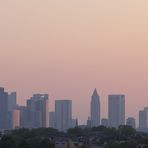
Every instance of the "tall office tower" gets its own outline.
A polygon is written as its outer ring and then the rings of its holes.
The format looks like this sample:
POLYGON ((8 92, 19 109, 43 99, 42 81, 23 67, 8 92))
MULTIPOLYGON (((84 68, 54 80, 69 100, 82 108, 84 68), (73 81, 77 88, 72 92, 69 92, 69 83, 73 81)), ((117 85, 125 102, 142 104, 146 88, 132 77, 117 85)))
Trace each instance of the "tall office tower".
POLYGON ((11 128, 13 129, 20 128, 20 110, 16 109, 13 109, 11 112, 11 128))
POLYGON ((108 119, 104 118, 102 118, 101 123, 102 126, 108 127, 108 119))
POLYGON ((56 129, 58 129, 60 131, 65 131, 70 128, 71 128, 72 116, 72 100, 56 100, 55 103, 55 117, 56 129))
POLYGON ((16 92, 11 92, 13 93, 8 94, 8 105, 7 103, 8 107, 8 115, 7 119, 8 123, 8 128, 11 129, 12 129, 12 113, 13 111, 16 107, 17 106, 16 101, 16 92))
POLYGON ((16 106, 16 92, 13 92, 9 94, 8 97, 8 111, 12 111, 16 106))
POLYGON ((135 118, 131 117, 129 117, 128 119, 127 117, 126 125, 133 127, 131 128, 136 128, 136 122, 135 118))
POLYGON ((112 127, 118 128, 119 125, 124 125, 125 123, 125 96, 123 95, 109 95, 108 100, 108 112, 109 126, 112 127))
POLYGON ((139 111, 139 127, 140 129, 144 129, 148 128, 148 110, 144 109, 144 110, 139 111))
POLYGON ((99 126, 100 124, 100 96, 98 94, 96 89, 95 89, 91 98, 91 127, 99 126))
POLYGON ((49 127, 53 128, 57 128, 55 126, 55 112, 50 112, 49 115, 49 127))
POLYGON ((5 89, 0 87, 0 129, 7 129, 8 128, 8 124, 7 119, 8 121, 7 117, 8 119, 8 93, 3 90, 5 89))
POLYGON ((48 99, 48 94, 34 94, 33 97, 30 98, 30 100, 27 100, 27 104, 29 123, 29 127, 32 128, 47 127, 49 127, 49 110, 48 112, 49 108, 48 99))
POLYGON ((28 110, 26 106, 21 106, 17 105, 15 108, 15 110, 19 110, 20 112, 20 127, 23 128, 29 128, 29 124, 28 126, 29 122, 28 124, 29 120, 29 114, 28 110))

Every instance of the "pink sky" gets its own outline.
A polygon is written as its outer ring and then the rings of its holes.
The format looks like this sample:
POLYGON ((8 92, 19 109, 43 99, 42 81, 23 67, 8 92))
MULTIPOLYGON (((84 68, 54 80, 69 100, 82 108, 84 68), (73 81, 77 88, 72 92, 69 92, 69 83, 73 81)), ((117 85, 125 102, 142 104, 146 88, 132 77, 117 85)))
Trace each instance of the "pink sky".
POLYGON ((73 103, 74 117, 78 117, 83 124, 89 115, 90 97, 94 88, 96 87, 101 97, 101 113, 102 117, 107 117, 107 95, 111 93, 122 93, 126 94, 126 116, 133 116, 138 117, 138 111, 148 104, 148 16, 148 0, 141 1, 137 0, 111 0, 107 1, 97 0, 5 0, 0 2, 0 85, 6 87, 6 90, 11 91, 16 90, 18 94, 18 102, 22 104, 34 93, 38 92, 45 93, 49 93, 50 99, 50 111, 54 110, 54 99, 72 99, 73 103))

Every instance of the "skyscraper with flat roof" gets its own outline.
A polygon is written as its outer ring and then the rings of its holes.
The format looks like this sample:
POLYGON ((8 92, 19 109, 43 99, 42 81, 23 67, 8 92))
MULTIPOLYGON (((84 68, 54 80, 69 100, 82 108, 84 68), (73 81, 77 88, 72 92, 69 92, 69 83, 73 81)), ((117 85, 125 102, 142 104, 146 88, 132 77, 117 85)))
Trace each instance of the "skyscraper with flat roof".
POLYGON ((27 107, 25 106, 17 106, 16 109, 18 109, 20 112, 20 127, 22 128, 26 128, 30 127, 29 124, 30 117, 29 119, 30 115, 29 117, 29 111, 27 107))
POLYGON ((125 95, 109 95, 108 98, 108 112, 109 126, 112 127, 118 128, 119 125, 124 125, 125 123, 125 95))
POLYGON ((55 112, 49 112, 49 127, 54 128, 55 128, 55 112))
POLYGON ((48 98, 48 94, 35 94, 28 100, 27 101, 27 107, 29 114, 28 113, 29 117, 29 126, 30 128, 34 127, 38 128, 39 127, 49 127, 49 109, 48 98))
POLYGON ((72 120, 72 100, 56 100, 55 103, 55 117, 56 129, 58 129, 60 131, 65 131, 70 128, 71 128, 72 120))
POLYGON ((9 94, 8 97, 8 111, 12 111, 16 106, 16 92, 13 92, 9 94))
POLYGON ((95 89, 92 95, 91 100, 91 117, 90 115, 91 119, 91 127, 95 127, 100 125, 100 96, 98 94, 96 89, 95 89))
POLYGON ((0 87, 0 129, 7 129, 8 127, 8 93, 4 91, 4 88, 0 87))
POLYGON ((148 128, 148 109, 146 108, 143 109, 145 110, 140 110, 139 113, 139 129, 143 130, 147 128, 148 128))
POLYGON ((20 110, 18 109, 13 109, 11 112, 11 128, 13 129, 20 128, 20 110))

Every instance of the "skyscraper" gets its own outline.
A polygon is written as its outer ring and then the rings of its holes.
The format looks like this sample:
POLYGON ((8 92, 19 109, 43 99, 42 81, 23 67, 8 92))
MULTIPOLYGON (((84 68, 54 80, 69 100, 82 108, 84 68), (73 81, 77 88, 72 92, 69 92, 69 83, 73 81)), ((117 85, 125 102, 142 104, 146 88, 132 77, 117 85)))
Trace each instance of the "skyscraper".
POLYGON ((49 110, 48 98, 48 94, 34 94, 33 97, 30 98, 30 100, 27 100, 27 107, 29 114, 28 113, 29 117, 29 124, 30 128, 34 127, 38 128, 39 127, 49 127, 49 113, 48 108, 49 110))
POLYGON ((16 106, 16 92, 13 92, 9 94, 8 97, 8 111, 12 111, 16 106))
POLYGON ((6 129, 8 126, 8 93, 4 91, 4 88, 0 87, 0 129, 6 129))
POLYGON ((29 111, 27 107, 25 106, 17 106, 16 109, 18 109, 20 112, 20 127, 23 128, 29 128, 30 127, 29 123, 30 117, 29 119, 30 115, 29 117, 29 111))
POLYGON ((148 128, 148 109, 146 108, 144 108, 144 110, 139 111, 139 129, 144 130, 147 128, 148 128))
POLYGON ((16 109, 13 109, 11 112, 11 128, 14 129, 16 128, 20 128, 20 110, 16 109))
POLYGON ((54 128, 55 128, 55 112, 50 112, 49 115, 49 127, 54 128))
POLYGON ((91 98, 91 127, 99 126, 100 124, 100 96, 98 94, 96 89, 95 89, 91 98))
POLYGON ((65 131, 69 128, 71 128, 72 120, 72 100, 56 100, 55 103, 55 118, 56 128, 60 131, 65 131))
POLYGON ((110 127, 114 127, 116 128, 120 125, 124 125, 125 123, 125 95, 109 95, 108 100, 108 113, 109 125, 110 127))

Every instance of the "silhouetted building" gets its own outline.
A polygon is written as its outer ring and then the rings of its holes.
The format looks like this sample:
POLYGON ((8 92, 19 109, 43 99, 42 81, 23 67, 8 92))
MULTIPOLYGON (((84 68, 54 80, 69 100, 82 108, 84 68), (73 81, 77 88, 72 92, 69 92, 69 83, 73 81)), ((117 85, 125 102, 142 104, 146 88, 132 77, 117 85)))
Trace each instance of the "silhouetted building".
POLYGON ((12 111, 16 106, 16 92, 13 92, 9 94, 8 97, 8 111, 12 111))
POLYGON ((136 123, 135 118, 131 117, 130 116, 127 120, 126 125, 133 127, 131 128, 136 128, 136 123))
POLYGON ((108 119, 104 118, 102 118, 101 123, 102 126, 108 127, 108 119))
POLYGON ((0 129, 7 129, 8 127, 8 93, 4 91, 4 88, 0 87, 0 129))
POLYGON ((98 94, 96 89, 95 89, 91 98, 91 127, 95 127, 100 125, 100 96, 98 94))
POLYGON ((55 103, 55 113, 56 129, 58 129, 60 131, 65 131, 70 128, 71 128, 72 118, 72 100, 56 100, 55 103))
POLYGON ((57 128, 55 126, 55 112, 50 112, 49 115, 49 127, 53 128, 57 128))
POLYGON ((49 110, 48 112, 49 108, 48 99, 48 94, 34 94, 33 97, 32 96, 30 100, 27 100, 27 105, 29 120, 29 124, 28 124, 30 128, 48 127, 49 127, 49 110))
POLYGON ((139 111, 139 129, 144 129, 148 128, 148 110, 144 109, 144 110, 139 111))
POLYGON ((109 125, 110 127, 114 127, 116 128, 120 125, 124 125, 125 123, 125 96, 123 95, 109 95, 108 100, 108 113, 109 125))
POLYGON ((20 128, 20 117, 21 113, 20 115, 20 110, 16 109, 13 109, 11 112, 11 128, 13 129, 20 128))
POLYGON ((17 105, 15 109, 19 110, 20 112, 20 127, 23 128, 29 128, 29 112, 26 106, 19 106, 17 105))

